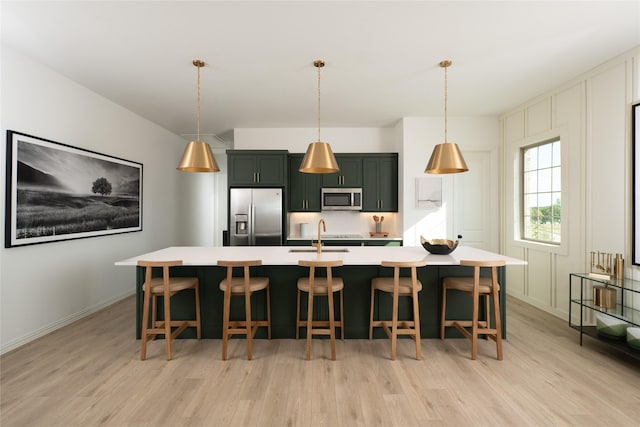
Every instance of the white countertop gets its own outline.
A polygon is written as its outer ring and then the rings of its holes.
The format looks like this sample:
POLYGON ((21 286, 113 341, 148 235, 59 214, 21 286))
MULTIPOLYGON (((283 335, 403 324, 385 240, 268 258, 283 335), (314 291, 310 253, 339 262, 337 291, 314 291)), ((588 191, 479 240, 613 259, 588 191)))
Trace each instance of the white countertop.
POLYGON ((428 265, 458 265, 461 259, 486 260, 505 260, 507 265, 525 265, 526 261, 521 260, 471 247, 459 246, 451 255, 434 255, 429 253, 421 247, 393 246, 350 246, 346 247, 330 246, 323 249, 323 253, 319 255, 309 246, 228 246, 224 247, 170 247, 115 262, 119 266, 135 266, 138 260, 162 261, 171 260, 183 260, 184 265, 209 266, 217 265, 218 260, 244 260, 261 259, 264 265, 297 265, 299 260, 331 260, 342 259, 345 265, 377 265, 383 261, 415 261, 426 259, 428 265), (293 250, 313 250, 313 252, 289 252, 293 250), (328 252, 345 249, 348 252, 328 252))

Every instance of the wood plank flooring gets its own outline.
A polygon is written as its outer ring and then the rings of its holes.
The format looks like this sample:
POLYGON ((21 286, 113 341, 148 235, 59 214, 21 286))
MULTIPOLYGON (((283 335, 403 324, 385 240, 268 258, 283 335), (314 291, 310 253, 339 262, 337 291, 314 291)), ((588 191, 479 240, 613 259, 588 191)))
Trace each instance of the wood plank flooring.
POLYGON ((245 339, 231 340, 228 362, 221 361, 221 340, 176 340, 173 361, 165 361, 163 341, 150 342, 147 361, 139 361, 139 343, 134 336, 135 311, 133 298, 128 298, 93 315, 0 357, 0 425, 7 426, 412 426, 640 426, 640 363, 585 337, 585 346, 578 345, 578 334, 563 321, 510 297, 509 301, 508 338, 504 345, 505 360, 496 361, 493 341, 480 341, 478 361, 470 361, 470 343, 464 339, 422 340, 423 361, 416 361, 413 340, 399 340, 397 361, 390 361, 390 343, 387 339, 338 341, 337 361, 331 362, 328 340, 313 340, 311 361, 304 360, 305 340, 256 340, 253 361, 246 361, 245 339))

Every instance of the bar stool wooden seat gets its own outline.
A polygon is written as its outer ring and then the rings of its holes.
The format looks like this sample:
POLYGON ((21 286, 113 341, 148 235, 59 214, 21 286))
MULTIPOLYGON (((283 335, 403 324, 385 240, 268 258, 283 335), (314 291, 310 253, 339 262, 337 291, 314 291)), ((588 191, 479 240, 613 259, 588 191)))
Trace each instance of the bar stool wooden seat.
POLYGON ((250 277, 250 267, 263 265, 261 260, 232 261, 219 260, 216 265, 228 268, 226 278, 221 281, 219 285, 220 290, 224 292, 223 314, 222 349, 222 359, 227 360, 228 339, 237 334, 246 335, 247 345, 247 359, 252 360, 252 340, 259 327, 267 327, 268 339, 271 340, 270 294, 268 277, 250 277), (262 290, 266 290, 266 320, 253 320, 251 314, 251 297, 253 293, 262 290), (245 296, 245 320, 230 320, 230 305, 232 296, 245 296), (233 268, 243 268, 243 277, 233 277, 233 268))
POLYGON ((343 294, 344 284, 342 278, 333 276, 332 272, 332 268, 342 266, 343 264, 342 260, 330 260, 322 261, 300 260, 298 265, 302 266, 309 267, 309 277, 302 277, 298 279, 297 284, 296 339, 299 339, 299 329, 302 327, 306 328, 306 359, 310 361, 311 345, 312 335, 329 335, 331 346, 331 359, 336 361, 335 328, 341 328, 341 337, 344 341, 344 315, 343 294), (313 320, 313 304, 315 296, 327 296, 328 300, 328 320, 313 320), (300 320, 300 302, 301 292, 308 292, 307 320, 300 320), (340 293, 340 319, 336 321, 334 313, 334 302, 333 295, 336 291, 340 293), (326 268, 326 277, 316 277, 316 268, 326 268))
POLYGON ((478 335, 484 335, 496 342, 497 360, 503 360, 502 343, 502 333, 500 313, 499 294, 500 287, 497 277, 497 267, 505 266, 505 261, 483 261, 461 260, 460 265, 473 267, 473 277, 445 277, 442 281, 442 297, 440 338, 445 339, 445 328, 453 326, 472 342, 471 359, 477 359, 478 343, 478 335), (457 290, 471 296, 473 304, 471 320, 455 320, 446 318, 446 299, 448 290, 457 290), (485 320, 479 320, 479 313, 480 297, 484 297, 485 307, 485 320), (480 268, 491 268, 491 277, 480 277, 480 268), (490 316, 490 303, 491 299, 493 303, 494 328, 491 327, 490 316))
POLYGON ((415 341, 416 349, 416 359, 421 360, 420 321, 418 299, 418 292, 422 290, 422 284, 417 278, 416 268, 426 266, 426 260, 409 262, 382 261, 380 266, 394 268, 393 277, 376 277, 371 280, 371 297, 369 339, 373 339, 373 327, 382 327, 386 334, 391 340, 391 361, 396 359, 397 335, 408 335, 415 341), (393 302, 391 320, 374 320, 375 290, 391 294, 393 302), (412 297, 413 320, 398 320, 398 304, 401 297, 412 297), (401 268, 410 268, 411 277, 400 277, 401 268))
POLYGON ((145 280, 142 286, 143 292, 143 306, 141 336, 141 351, 140 356, 141 360, 146 360, 147 341, 155 339, 157 335, 164 335, 166 359, 170 361, 172 357, 171 342, 188 327, 196 327, 197 340, 201 338, 200 306, 199 293, 199 281, 197 277, 171 277, 169 268, 183 265, 181 260, 161 261, 151 261, 139 260, 136 265, 145 268, 145 280), (171 320, 170 298, 177 293, 189 289, 193 289, 195 294, 195 320, 171 320), (163 297, 163 309, 164 317, 162 321, 157 319, 157 302, 159 297, 163 297), (152 268, 162 268, 162 277, 152 277, 152 268), (149 323, 149 307, 151 303, 151 318, 149 323))

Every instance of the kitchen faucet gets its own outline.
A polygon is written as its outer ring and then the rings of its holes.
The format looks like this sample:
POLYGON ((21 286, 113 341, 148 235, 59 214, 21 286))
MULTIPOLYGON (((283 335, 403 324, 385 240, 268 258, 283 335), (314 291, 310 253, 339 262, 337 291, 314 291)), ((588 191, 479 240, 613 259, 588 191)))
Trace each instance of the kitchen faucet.
POLYGON ((318 252, 316 253, 321 254, 322 250, 321 239, 321 224, 323 227, 323 231, 327 232, 326 231, 326 225, 325 220, 321 218, 318 223, 318 236, 317 243, 312 243, 312 247, 316 247, 318 252))

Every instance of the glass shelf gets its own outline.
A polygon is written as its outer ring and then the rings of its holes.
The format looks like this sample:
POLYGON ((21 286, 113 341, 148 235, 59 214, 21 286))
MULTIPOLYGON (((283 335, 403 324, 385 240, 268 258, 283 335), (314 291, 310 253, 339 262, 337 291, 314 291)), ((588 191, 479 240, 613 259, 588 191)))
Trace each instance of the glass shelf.
POLYGON ((599 283, 636 293, 640 293, 640 281, 638 281, 626 278, 621 280, 619 280, 614 277, 607 279, 593 276, 593 277, 588 274, 590 273, 571 273, 570 276, 573 276, 599 283))
POLYGON ((580 345, 583 345, 583 336, 585 335, 603 342, 635 358, 640 359, 640 350, 634 349, 627 345, 625 338, 618 340, 612 340, 600 334, 595 326, 584 323, 589 311, 596 314, 601 313, 623 320, 633 327, 640 327, 640 281, 629 279, 618 280, 614 278, 607 278, 591 276, 587 273, 571 273, 569 287, 570 296, 569 319, 569 326, 580 332, 580 345), (616 290, 616 308, 606 308, 595 304, 593 298, 593 285, 603 285, 616 290), (579 322, 574 313, 574 306, 579 306, 579 322))
POLYGON ((615 308, 604 308, 594 304, 592 299, 585 299, 581 301, 578 299, 573 299, 572 302, 579 304, 594 311, 609 315, 625 321, 631 324, 640 325, 640 310, 618 304, 617 304, 615 308))

